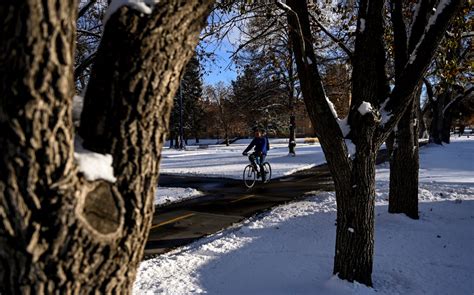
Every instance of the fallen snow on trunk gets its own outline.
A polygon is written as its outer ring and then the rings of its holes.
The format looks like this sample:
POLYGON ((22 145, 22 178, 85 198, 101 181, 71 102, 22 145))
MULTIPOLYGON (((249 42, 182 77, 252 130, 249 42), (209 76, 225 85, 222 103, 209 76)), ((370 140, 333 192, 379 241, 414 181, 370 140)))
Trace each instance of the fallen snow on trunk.
MULTIPOLYGON (((267 213, 251 219, 224 231, 141 264, 134 288, 135 294, 301 294, 471 294, 474 289, 472 274, 474 270, 474 257, 471 252, 474 247, 474 185, 456 177, 456 182, 425 182, 420 184, 420 220, 412 220, 403 215, 387 213, 389 183, 383 174, 377 176, 375 249, 373 278, 374 289, 340 280, 332 275, 335 239, 336 205, 334 193, 324 193, 278 207, 267 213)), ((445 147, 442 164, 453 163, 448 171, 458 175, 455 165, 461 161, 468 162, 459 170, 474 174, 474 141, 455 141, 452 145, 445 147)), ((438 163, 429 159, 438 153, 437 148, 428 147, 421 154, 421 165, 427 176, 432 170, 434 180, 438 163)))
POLYGON ((114 183, 116 180, 112 166, 113 160, 112 155, 108 154, 101 154, 93 152, 82 147, 82 139, 76 138, 75 144, 75 148, 74 157, 78 166, 80 172, 82 172, 87 180, 92 181, 101 179, 114 183))
POLYGON ((368 102, 363 101, 360 105, 358 109, 359 112, 362 116, 373 111, 372 105, 368 102))
POLYGON ((119 9, 123 6, 128 6, 142 13, 147 14, 151 14, 153 10, 153 6, 160 1, 158 0, 113 0, 108 7, 104 17, 104 25, 110 17, 113 14, 119 9))

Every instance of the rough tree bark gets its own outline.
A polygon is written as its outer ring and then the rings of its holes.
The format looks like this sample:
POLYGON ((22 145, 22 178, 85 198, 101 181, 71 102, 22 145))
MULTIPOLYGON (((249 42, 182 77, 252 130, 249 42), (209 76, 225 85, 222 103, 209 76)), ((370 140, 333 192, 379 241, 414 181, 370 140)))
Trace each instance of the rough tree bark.
POLYGON ((295 105, 295 86, 294 71, 293 67, 294 63, 291 41, 289 38, 288 43, 289 61, 287 66, 288 70, 288 104, 290 116, 289 127, 289 142, 288 146, 289 150, 289 154, 295 156, 296 154, 295 147, 296 149, 296 126, 295 105))
MULTIPOLYGON (((419 121, 417 115, 419 107, 419 99, 421 92, 421 82, 417 87, 413 95, 411 104, 401 119, 392 135, 393 144, 390 149, 390 181, 389 204, 388 211, 391 213, 404 213, 409 217, 415 219, 419 219, 418 210, 418 183, 419 161, 419 121)), ((435 1, 431 0, 421 2, 417 12, 418 16, 414 22, 411 29, 411 33, 408 37, 403 14, 403 5, 401 0, 391 0, 391 14, 393 21, 395 64, 395 81, 400 79, 405 66, 409 59, 409 53, 414 51, 419 39, 423 34, 429 20, 432 10, 435 1)))
POLYGON ((105 181, 88 181, 78 171, 74 161, 72 110, 72 98, 74 93, 73 60, 77 0, 34 1, 8 1, 0 5, 0 21, 2 26, 0 40, 0 292, 9 294, 22 293, 130 293, 147 237, 153 213, 153 193, 156 185, 159 158, 173 97, 184 65, 191 55, 212 1, 167 1, 156 5, 151 15, 140 16, 138 12, 125 7, 116 12, 107 23, 86 98, 86 107, 82 116, 83 135, 86 145, 93 150, 112 154, 114 158, 113 167, 117 182, 113 184, 105 181))
POLYGON ((302 92, 307 109, 326 157, 335 185, 338 210, 337 215, 336 246, 333 272, 341 278, 351 281, 355 280, 370 286, 373 260, 374 242, 375 159, 378 150, 400 119, 407 108, 411 105, 413 94, 431 60, 450 19, 462 4, 452 0, 442 10, 433 25, 426 30, 423 36, 419 36, 417 50, 423 54, 412 53, 413 60, 405 64, 401 75, 390 93, 385 72, 386 62, 384 54, 385 50, 383 41, 384 27, 383 13, 384 1, 359 1, 358 9, 359 13, 355 49, 353 57, 352 100, 348 120, 351 132, 343 134, 336 117, 330 109, 320 77, 315 57, 306 1, 288 0, 286 6, 280 3, 279 7, 287 11, 288 21, 291 30, 291 36, 302 92), (348 158, 348 151, 345 141, 351 140, 356 146, 355 156, 348 158), (369 105, 372 107, 366 112, 360 112, 358 108, 369 105), (384 116, 381 111, 390 114, 384 116))
POLYGON ((393 133, 394 141, 393 147, 389 149, 390 153, 390 183, 388 212, 393 213, 403 213, 413 219, 419 219, 418 208, 418 184, 419 162, 419 153, 418 122, 416 114, 418 106, 419 91, 417 91, 412 107, 406 111, 397 126, 397 130, 393 133))

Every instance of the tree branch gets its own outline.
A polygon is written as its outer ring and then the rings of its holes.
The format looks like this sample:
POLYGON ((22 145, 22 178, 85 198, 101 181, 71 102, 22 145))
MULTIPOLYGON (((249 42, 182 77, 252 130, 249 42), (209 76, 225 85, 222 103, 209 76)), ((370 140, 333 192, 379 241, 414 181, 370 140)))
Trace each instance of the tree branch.
POLYGON ((395 86, 384 109, 392 115, 386 123, 381 125, 380 134, 378 140, 384 141, 390 132, 396 125, 411 102, 412 94, 415 89, 423 77, 446 30, 449 23, 452 18, 460 9, 465 1, 449 0, 439 2, 435 15, 434 13, 427 22, 424 32, 416 46, 412 52, 408 61, 395 85, 395 86))
POLYGON ((465 98, 469 96, 469 94, 473 92, 474 88, 474 87, 470 87, 461 94, 456 97, 452 100, 444 107, 443 111, 443 115, 453 106, 457 104, 457 103, 461 101, 465 98))
POLYGON ((349 59, 352 59, 353 57, 353 53, 341 40, 337 38, 326 29, 316 18, 313 14, 309 13, 309 14, 312 19, 321 30, 333 41, 348 55, 349 59))
POLYGON ((93 53, 86 57, 79 65, 75 67, 74 71, 74 75, 75 77, 79 77, 85 69, 91 65, 94 61, 96 56, 96 52, 93 52, 93 53))
POLYGON ((406 27, 403 19, 402 2, 401 0, 391 0, 391 13, 392 25, 394 33, 394 42, 395 64, 395 78, 398 79, 399 78, 408 59, 407 44, 407 40, 406 27))
POLYGON ((425 85, 426 86, 428 99, 431 105, 434 105, 436 103, 434 99, 434 95, 433 88, 431 82, 429 82, 429 80, 425 78, 423 78, 423 81, 425 85))
POLYGON ((84 16, 87 11, 98 1, 96 0, 91 0, 81 8, 78 13, 77 18, 78 19, 79 19, 84 16))
POLYGON ((85 30, 77 29, 77 33, 82 33, 82 34, 91 36, 95 37, 99 39, 101 38, 101 35, 100 34, 85 30))
POLYGON ((298 14, 292 9, 287 5, 278 0, 276 0, 276 5, 281 9, 287 12, 288 15, 292 15, 295 19, 295 23, 297 26, 296 31, 300 38, 299 43, 300 43, 301 51, 302 56, 306 56, 306 54, 305 41, 298 14))

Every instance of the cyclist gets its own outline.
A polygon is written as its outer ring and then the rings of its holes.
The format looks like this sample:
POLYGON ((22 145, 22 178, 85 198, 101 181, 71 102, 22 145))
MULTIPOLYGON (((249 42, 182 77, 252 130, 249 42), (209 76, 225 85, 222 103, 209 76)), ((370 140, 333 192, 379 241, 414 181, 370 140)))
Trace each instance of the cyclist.
POLYGON ((261 176, 263 181, 267 180, 266 179, 265 173, 259 173, 264 172, 263 163, 264 163, 267 152, 270 148, 269 141, 266 135, 263 135, 263 131, 259 129, 255 129, 254 133, 254 137, 248 147, 243 151, 243 155, 247 156, 249 151, 254 147, 254 152, 249 155, 249 159, 256 171, 261 171, 257 173, 257 177, 261 176), (260 169, 257 169, 257 164, 259 165, 260 169))

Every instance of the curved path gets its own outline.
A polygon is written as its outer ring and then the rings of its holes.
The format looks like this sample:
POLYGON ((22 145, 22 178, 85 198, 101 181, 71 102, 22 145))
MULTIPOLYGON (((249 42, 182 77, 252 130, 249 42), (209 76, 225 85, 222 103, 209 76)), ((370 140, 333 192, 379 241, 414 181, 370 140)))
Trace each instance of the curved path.
MULTIPOLYGON (((217 232, 245 219, 281 204, 289 202, 302 197, 309 193, 334 190, 333 182, 330 174, 327 165, 321 165, 316 167, 287 176, 272 180, 266 184, 259 183, 251 190, 246 189, 242 181, 230 179, 186 176, 160 175, 159 185, 165 187, 191 187, 203 192, 204 196, 156 208, 153 223, 145 249, 145 257, 150 257, 167 252, 174 248, 188 244, 200 238, 217 232)), ((386 152, 381 151, 377 163, 383 162, 387 157, 386 152)))

